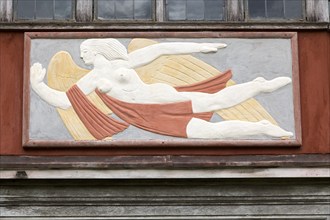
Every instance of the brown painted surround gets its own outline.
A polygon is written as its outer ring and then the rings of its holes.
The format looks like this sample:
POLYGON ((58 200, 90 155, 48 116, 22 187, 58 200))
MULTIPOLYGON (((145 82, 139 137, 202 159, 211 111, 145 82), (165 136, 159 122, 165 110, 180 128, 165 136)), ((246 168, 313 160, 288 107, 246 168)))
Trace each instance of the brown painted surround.
POLYGON ((330 153, 330 115, 329 111, 330 93, 330 32, 313 31, 315 32, 298 32, 299 66, 300 73, 301 105, 302 147, 287 148, 283 147, 223 147, 219 148, 211 147, 195 147, 191 148, 183 147, 156 147, 150 148, 138 147, 124 148, 120 147, 102 148, 76 148, 72 149, 58 148, 51 148, 23 149, 22 144, 22 119, 23 97, 23 66, 24 44, 24 32, 0 32, 0 125, 0 155, 11 155, 44 156, 77 155, 81 156, 86 155, 102 156, 127 155, 232 155, 243 155, 270 154, 277 155, 300 154, 319 154, 330 153))

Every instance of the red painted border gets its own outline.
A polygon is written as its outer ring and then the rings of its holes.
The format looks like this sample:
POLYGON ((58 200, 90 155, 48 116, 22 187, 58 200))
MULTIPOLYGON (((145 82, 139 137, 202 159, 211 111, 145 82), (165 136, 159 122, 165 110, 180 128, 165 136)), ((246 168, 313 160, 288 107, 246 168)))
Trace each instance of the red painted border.
POLYGON ((23 146, 28 148, 51 147, 79 148, 80 147, 139 147, 185 147, 189 148, 194 147, 283 147, 300 147, 302 143, 301 126, 299 74, 297 32, 110 32, 25 32, 24 62, 23 115, 23 146), (29 117, 30 107, 29 103, 30 95, 30 88, 29 77, 30 61, 31 39, 40 39, 44 38, 51 39, 76 39, 93 38, 99 38, 109 37, 120 38, 170 38, 257 38, 282 38, 291 40, 292 56, 292 68, 294 115, 296 139, 284 140, 207 140, 193 140, 189 139, 181 141, 161 140, 134 140, 126 141, 122 140, 102 141, 56 141, 34 140, 29 140, 29 117))

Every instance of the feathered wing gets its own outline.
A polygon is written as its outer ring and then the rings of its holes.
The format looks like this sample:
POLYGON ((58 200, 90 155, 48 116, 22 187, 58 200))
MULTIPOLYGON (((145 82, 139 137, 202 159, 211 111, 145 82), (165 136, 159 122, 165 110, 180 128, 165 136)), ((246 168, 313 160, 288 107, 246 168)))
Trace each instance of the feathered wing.
MULTIPOLYGON (((202 81, 215 76, 219 74, 219 70, 204 62, 190 55, 171 55, 160 57, 151 63, 142 67, 136 69, 136 70, 143 81, 147 83, 166 83, 176 87, 192 84, 202 81)), ((256 122, 265 119, 274 124, 277 124, 275 120, 262 106, 259 102, 252 98, 240 104, 230 108, 220 110, 215 113, 219 114, 224 120, 239 120, 256 122)), ((145 39, 133 39, 128 47, 128 52, 130 52, 157 43, 156 41, 145 39)), ((235 85, 234 80, 228 80, 227 86, 235 85)))
MULTIPOLYGON (((78 80, 89 72, 89 70, 83 69, 76 65, 69 53, 64 51, 60 51, 53 56, 51 60, 47 70, 48 84, 51 88, 61 91, 65 92, 75 84, 78 80)), ((96 140, 90 133, 79 118, 71 106, 69 109, 65 110, 57 108, 57 110, 65 125, 72 136, 76 140, 96 140)), ((111 113, 111 111, 102 101, 95 92, 88 95, 88 99, 104 113, 107 114, 111 113)))

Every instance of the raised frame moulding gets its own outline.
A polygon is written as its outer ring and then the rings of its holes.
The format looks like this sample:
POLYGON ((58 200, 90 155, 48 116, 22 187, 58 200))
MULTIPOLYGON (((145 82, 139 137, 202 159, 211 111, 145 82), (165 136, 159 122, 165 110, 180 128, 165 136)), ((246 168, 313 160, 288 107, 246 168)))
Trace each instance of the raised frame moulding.
MULTIPOLYGON (((215 147, 246 147, 250 146, 267 147, 301 147, 301 130, 299 77, 297 33, 293 32, 110 32, 25 32, 24 79, 23 140, 23 147, 153 147, 158 146, 175 147, 180 146, 189 148, 202 146, 215 147), (239 111, 234 118, 229 117, 227 112, 217 113, 221 121, 249 121, 253 126, 247 125, 248 130, 255 130, 254 126, 262 120, 268 120, 265 132, 268 136, 259 137, 260 127, 256 137, 232 138, 231 134, 224 133, 225 138, 220 139, 212 137, 197 137, 205 127, 199 126, 194 130, 190 120, 184 130, 189 138, 177 138, 161 135, 164 131, 159 131, 157 125, 149 125, 149 118, 142 122, 131 121, 132 115, 128 116, 112 109, 120 119, 129 124, 152 131, 148 133, 140 130, 134 130, 108 138, 94 135, 85 123, 96 124, 90 119, 79 118, 92 135, 83 136, 75 135, 73 130, 78 130, 70 114, 63 113, 66 108, 65 99, 58 98, 48 99, 56 96, 52 89, 58 90, 62 96, 68 97, 76 114, 80 117, 78 107, 72 104, 77 92, 73 94, 74 99, 66 90, 91 71, 102 71, 96 66, 100 64, 107 66, 112 74, 108 79, 101 78, 92 83, 100 91, 106 90, 103 94, 117 97, 113 91, 118 88, 123 89, 122 81, 117 79, 117 74, 121 77, 128 75, 129 80, 137 75, 147 84, 161 83, 166 82, 176 87, 177 91, 189 93, 186 85, 177 85, 173 80, 163 79, 174 69, 178 70, 174 73, 180 82, 184 76, 190 84, 195 85, 204 80, 214 82, 213 78, 207 78, 195 69, 202 69, 210 76, 219 69, 228 67, 233 69, 233 80, 242 85, 244 90, 235 96, 235 83, 231 80, 225 79, 226 89, 231 87, 233 92, 230 96, 240 99, 242 92, 248 94, 249 90, 257 88, 257 94, 266 90, 270 93, 263 93, 261 98, 253 101, 252 108, 258 105, 258 110, 253 109, 246 112, 239 111), (89 46, 106 38, 114 39, 112 47, 120 55, 127 48, 120 50, 123 45, 128 48, 128 58, 120 58, 118 63, 127 61, 120 73, 113 69, 114 61, 110 59, 105 60, 89 46), (267 88, 261 86, 264 81, 259 78, 254 80, 254 75, 248 75, 249 71, 258 66, 260 71, 267 72, 271 75, 259 75, 267 79, 276 78, 267 88), (274 137, 273 128, 293 133, 293 137, 274 137), (78 59, 81 55, 85 63, 92 62, 94 66, 94 70, 89 69, 78 59), (261 110, 265 111, 253 120, 249 120, 250 115, 261 110), (287 101, 279 104, 274 101, 274 97, 282 98, 287 96, 287 101), (142 49, 149 48, 141 53, 133 59, 132 52, 142 49), (44 66, 47 70, 47 82, 41 78, 44 66), (165 75, 159 82, 155 79, 157 75, 165 75), (189 65, 181 63, 177 60, 190 61, 189 65), (98 39, 90 43, 83 43, 88 39, 98 39), (241 120, 237 114, 244 115, 247 119, 241 120), (132 73, 129 65, 137 65, 132 73), (151 61, 145 61, 146 57, 154 57, 151 61), (111 77, 112 83, 110 88, 108 82, 111 77), (224 50, 222 42, 228 45, 224 50), (235 73, 246 71, 245 75, 235 73), (68 129, 66 133, 59 128, 68 129), (291 84, 287 82, 288 78, 292 80, 291 84), (44 125, 49 120, 47 129, 44 125), (268 133, 268 122, 271 128, 268 133), (55 127, 53 132, 49 127, 55 127), (35 63, 42 63, 39 67, 35 63), (65 125, 61 125, 61 118, 65 125), (153 55, 160 52, 159 56, 153 55), (143 62, 148 63, 139 66, 143 62), (255 66, 250 63, 256 62, 255 66), (52 106, 57 106, 58 110, 52 106), (282 69, 277 67, 281 65, 282 69)), ((162 104, 159 98, 150 103, 150 90, 144 94, 147 98, 136 97, 144 104, 162 104)), ((191 106, 193 115, 203 112, 198 110, 192 97, 191 106)), ((109 114, 108 109, 93 103, 102 114, 109 114)), ((89 87, 82 86, 83 82, 76 84, 85 94, 89 87)), ((215 131, 205 133, 205 135, 219 134, 215 131)), ((89 97, 85 101, 96 99, 100 102, 99 98, 89 97)), ((120 101, 128 101, 125 97, 119 96, 120 101)), ((207 89, 213 86, 207 83, 207 89)), ((218 94, 215 90, 209 93, 218 94)), ((192 91, 198 91, 194 86, 192 91)), ((84 106, 82 109, 92 108, 84 106)), ((157 86, 155 93, 159 90, 157 86)))

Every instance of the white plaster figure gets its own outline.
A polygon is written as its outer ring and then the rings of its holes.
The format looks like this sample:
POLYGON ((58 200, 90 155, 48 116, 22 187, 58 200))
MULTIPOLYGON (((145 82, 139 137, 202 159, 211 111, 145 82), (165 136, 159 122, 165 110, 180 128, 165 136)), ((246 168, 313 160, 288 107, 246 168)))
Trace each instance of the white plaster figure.
MULTIPOLYGON (((87 65, 93 65, 93 69, 76 83, 79 89, 86 95, 97 89, 101 92, 105 93, 109 96, 124 102, 130 103, 151 104, 174 103, 178 102, 191 101, 193 113, 212 112, 221 109, 227 108, 238 104, 261 93, 269 93, 291 83, 291 79, 287 77, 280 77, 270 80, 259 77, 252 81, 224 88, 218 92, 213 94, 198 92, 179 92, 171 86, 163 83, 147 84, 140 79, 134 68, 146 65, 162 55, 187 54, 199 52, 206 53, 217 52, 218 49, 225 48, 226 44, 216 43, 191 43, 183 42, 154 44, 128 53, 125 47, 116 39, 87 39, 80 45, 81 57, 87 65)), ((192 118, 186 126, 187 138, 242 138, 261 134, 276 138, 293 136, 293 134, 265 120, 257 122, 236 121, 225 121, 213 123, 197 118, 192 118)), ((43 81, 46 71, 39 63, 34 63, 30 70, 30 80, 32 88, 40 97, 51 105, 63 109, 68 109, 71 105, 66 93, 54 90, 47 86, 43 81)))

